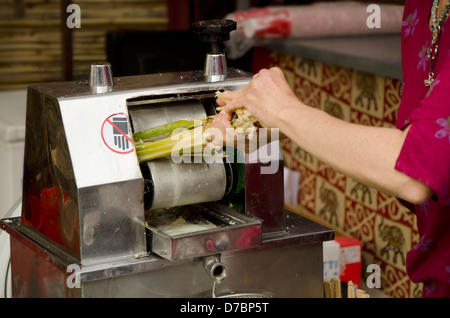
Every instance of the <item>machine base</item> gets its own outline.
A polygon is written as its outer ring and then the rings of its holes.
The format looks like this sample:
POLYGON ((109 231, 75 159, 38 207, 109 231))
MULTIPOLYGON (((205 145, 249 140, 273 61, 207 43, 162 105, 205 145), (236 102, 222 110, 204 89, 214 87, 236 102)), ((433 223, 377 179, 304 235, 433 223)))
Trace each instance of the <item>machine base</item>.
POLYGON ((202 257, 178 261, 169 261, 153 254, 137 255, 133 258, 104 260, 104 262, 87 266, 73 263, 70 257, 61 257, 52 252, 51 246, 44 246, 33 241, 21 230, 20 218, 3 219, 0 226, 11 235, 11 249, 12 291, 13 297, 155 297, 226 297, 252 295, 289 298, 298 297, 310 297, 319 298, 323 297, 323 255, 322 242, 333 239, 335 233, 329 229, 286 210, 288 223, 287 231, 271 237, 263 237, 263 243, 260 247, 228 252, 220 254, 220 261, 227 266, 227 277, 217 284, 205 270, 202 257), (288 232, 289 226, 296 229, 295 232, 288 232))

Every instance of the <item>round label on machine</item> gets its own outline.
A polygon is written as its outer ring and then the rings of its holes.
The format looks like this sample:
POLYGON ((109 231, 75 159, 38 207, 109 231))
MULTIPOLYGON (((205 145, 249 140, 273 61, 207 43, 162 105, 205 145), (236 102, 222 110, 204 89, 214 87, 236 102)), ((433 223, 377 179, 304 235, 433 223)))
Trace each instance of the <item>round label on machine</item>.
POLYGON ((102 125, 101 132, 102 137, 103 141, 108 148, 114 152, 120 154, 127 154, 133 152, 134 148, 133 141, 130 135, 130 131, 127 116, 123 113, 118 113, 110 116, 106 118, 102 125))

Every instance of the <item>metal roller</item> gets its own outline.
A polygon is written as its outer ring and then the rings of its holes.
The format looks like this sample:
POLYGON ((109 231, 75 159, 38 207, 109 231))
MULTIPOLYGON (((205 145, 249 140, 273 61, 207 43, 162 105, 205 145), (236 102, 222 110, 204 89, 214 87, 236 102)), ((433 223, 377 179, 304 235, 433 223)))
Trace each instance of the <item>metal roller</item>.
POLYGON ((133 127, 135 132, 143 130, 183 119, 193 119, 207 116, 204 106, 198 100, 186 100, 188 101, 151 104, 138 106, 133 106, 129 108, 129 113, 132 120, 133 127))
POLYGON ((200 163, 176 163, 170 158, 166 157, 150 161, 144 164, 148 166, 151 177, 151 184, 147 187, 153 194, 146 196, 146 203, 152 210, 177 206, 220 200, 226 192, 227 178, 225 167, 223 163, 218 163, 208 164, 204 162, 200 163))
MULTIPOLYGON (((225 194, 227 190, 227 170, 224 163, 209 163, 204 162, 176 163, 169 156, 144 163, 141 167, 145 183, 145 201, 146 209, 157 209, 220 200, 225 194)), ((205 109, 201 102, 194 100, 189 101, 130 107, 130 115, 133 123, 134 131, 138 131, 186 118, 197 118, 207 116, 205 109)))

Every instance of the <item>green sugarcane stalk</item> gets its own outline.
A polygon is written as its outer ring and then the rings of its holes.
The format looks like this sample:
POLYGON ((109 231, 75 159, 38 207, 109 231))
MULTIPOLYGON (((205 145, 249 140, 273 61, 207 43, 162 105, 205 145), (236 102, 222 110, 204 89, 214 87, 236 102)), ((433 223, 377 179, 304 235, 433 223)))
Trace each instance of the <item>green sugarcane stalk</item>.
POLYGON ((173 152, 174 147, 180 144, 179 137, 182 137, 182 146, 187 146, 192 145, 191 129, 162 139, 155 142, 148 142, 144 143, 141 147, 136 149, 140 164, 141 162, 150 160, 169 155, 173 152))
POLYGON ((173 143, 173 141, 172 137, 175 136, 179 135, 186 132, 184 128, 182 132, 175 132, 178 128, 171 133, 176 133, 169 136, 153 141, 139 141, 135 143, 137 152, 138 151, 143 151, 147 149, 153 149, 155 148, 167 146, 173 143))
POLYGON ((204 117, 191 120, 184 119, 154 127, 134 133, 133 138, 135 142, 149 139, 164 135, 173 132, 175 129, 180 128, 190 129, 195 127, 196 123, 197 125, 200 120, 202 124, 203 123, 208 120, 208 117, 204 117))
POLYGON ((179 125, 183 126, 183 123, 172 122, 171 125, 164 125, 166 130, 169 126, 173 128, 176 127, 173 131, 167 131, 171 135, 155 141, 144 141, 140 138, 135 144, 137 156, 140 163, 169 155, 173 153, 180 155, 180 150, 185 156, 184 151, 189 149, 189 155, 199 155, 196 151, 203 150, 207 144, 203 137, 205 133, 208 133, 210 126, 210 122, 213 117, 201 118, 194 120, 193 128, 187 129, 183 127, 181 133, 176 131, 180 129, 179 125), (200 121, 202 125, 198 124, 200 121))

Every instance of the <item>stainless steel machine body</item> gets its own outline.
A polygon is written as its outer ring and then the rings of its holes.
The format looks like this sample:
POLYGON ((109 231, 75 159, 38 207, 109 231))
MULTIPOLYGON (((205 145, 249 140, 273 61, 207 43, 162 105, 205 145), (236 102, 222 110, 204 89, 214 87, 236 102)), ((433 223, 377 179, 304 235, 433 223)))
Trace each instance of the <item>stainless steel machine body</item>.
MULTIPOLYGON (((215 92, 219 90, 235 90, 248 83, 252 74, 229 68, 219 78, 197 71, 112 78, 107 65, 100 64, 90 69, 96 74, 87 82, 50 83, 30 86, 28 91, 22 208, 22 217, 1 220, 1 228, 10 234, 13 295, 20 297, 210 297, 216 282, 215 295, 224 296, 247 292, 253 295, 283 297, 322 297, 322 242, 334 238, 333 231, 284 209, 283 162, 280 152, 268 162, 236 151, 230 158, 217 162, 174 163, 170 156, 139 165, 132 137, 133 132, 184 118, 195 118, 215 114, 215 92), (164 210, 163 217, 169 217, 181 207, 215 224, 216 228, 197 230, 187 233, 169 233, 148 220, 149 211, 164 210), (277 167, 273 173, 260 173, 268 165, 277 167)), ((269 147, 280 148, 276 139, 269 147)))
MULTIPOLYGON (((248 81, 248 74, 238 71, 229 74, 226 81, 218 83, 206 83, 201 72, 181 74, 160 74, 127 78, 118 78, 112 90, 101 94, 93 93, 87 83, 63 83, 29 87, 24 171, 22 224, 33 228, 65 248, 84 265, 147 252, 144 213, 144 178, 135 153, 132 141, 131 120, 135 121, 134 126, 150 127, 155 118, 168 122, 189 116, 205 115, 199 100, 207 97, 211 99, 218 89, 235 89, 248 81), (133 117, 133 105, 139 105, 133 117), (180 111, 183 107, 194 112, 180 111), (149 111, 142 110, 144 104, 149 111), (137 89, 140 84, 143 88, 137 89)), ((225 193, 227 182, 224 164, 187 163, 176 164, 168 157, 146 163, 152 175, 152 208, 164 208, 221 199, 225 193)), ((280 214, 283 208, 278 198, 278 210, 280 214)))

